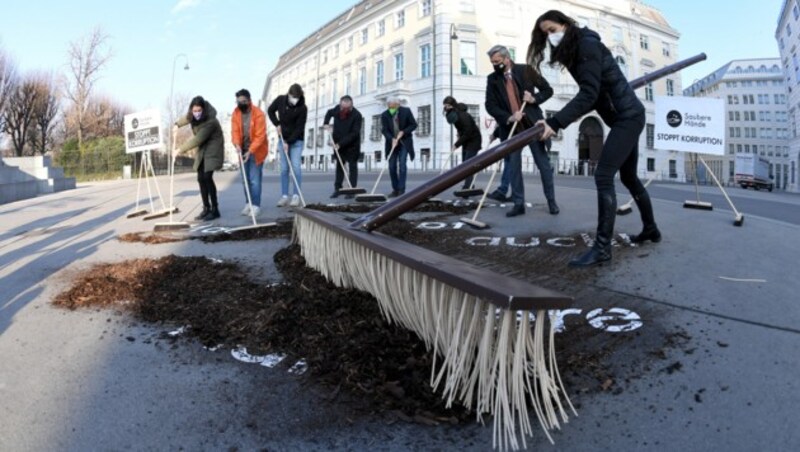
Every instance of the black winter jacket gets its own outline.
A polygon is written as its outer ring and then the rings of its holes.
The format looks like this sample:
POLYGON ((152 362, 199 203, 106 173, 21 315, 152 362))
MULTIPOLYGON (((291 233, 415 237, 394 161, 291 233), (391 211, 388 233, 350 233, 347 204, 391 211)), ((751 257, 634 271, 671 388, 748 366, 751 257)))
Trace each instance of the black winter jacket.
POLYGON ((454 148, 462 147, 466 151, 471 151, 480 150, 482 143, 482 139, 480 130, 473 117, 469 114, 467 105, 459 102, 452 111, 451 109, 450 115, 455 114, 456 118, 454 125, 458 133, 458 139, 454 144, 454 148))
POLYGON ((547 120, 548 125, 556 131, 563 129, 595 109, 606 124, 612 126, 617 120, 641 118, 644 123, 645 108, 631 87, 608 48, 602 43, 599 34, 587 28, 582 28, 580 34, 576 60, 572 67, 566 67, 579 86, 579 92, 563 109, 547 120))
POLYGON ((288 100, 288 95, 281 95, 274 99, 268 108, 268 115, 274 126, 281 126, 282 137, 287 144, 291 145, 300 140, 304 140, 305 126, 307 119, 308 110, 305 102, 305 98, 301 97, 296 105, 292 106, 288 100))
POLYGON ((327 111, 324 120, 324 124, 328 124, 333 117, 332 139, 339 147, 339 151, 343 158, 357 156, 360 154, 361 142, 361 132, 363 121, 363 117, 357 109, 353 108, 347 118, 343 120, 340 116, 341 107, 337 106, 327 111))
MULTIPOLYGON (((397 112, 399 123, 399 129, 403 132, 403 136, 398 147, 401 145, 405 148, 412 162, 415 157, 415 153, 413 143, 413 133, 416 129, 418 125, 410 108, 406 107, 400 106, 397 112)), ((391 145, 394 134, 393 118, 388 109, 381 114, 381 132, 385 139, 385 154, 387 158, 391 151, 391 145)))
MULTIPOLYGON (((522 122, 514 132, 517 133, 531 126, 537 121, 543 119, 543 115, 540 105, 553 96, 553 90, 547 81, 540 75, 536 74, 529 65, 519 64, 513 64, 511 71, 519 96, 518 102, 521 106, 524 90, 532 93, 536 101, 536 105, 527 105, 522 122)), ((485 105, 487 112, 496 120, 502 141, 507 139, 513 124, 508 123, 509 117, 513 114, 506 90, 504 75, 494 72, 487 77, 487 83, 485 105)))

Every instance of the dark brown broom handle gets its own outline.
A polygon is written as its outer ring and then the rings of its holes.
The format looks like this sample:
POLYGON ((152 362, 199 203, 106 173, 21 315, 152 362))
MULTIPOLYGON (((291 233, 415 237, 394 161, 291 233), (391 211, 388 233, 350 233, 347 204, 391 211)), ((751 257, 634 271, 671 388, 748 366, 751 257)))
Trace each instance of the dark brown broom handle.
MULTIPOLYGON (((436 176, 428 181, 352 222, 349 227, 371 231, 393 220, 434 196, 446 190, 465 178, 482 170, 513 152, 520 150, 527 145, 540 138, 543 129, 542 125, 537 125, 501 143, 497 146, 464 162, 441 175, 436 176)), ((706 59, 706 55, 703 53, 678 62, 629 82, 632 89, 638 89, 658 79, 674 73, 706 59)))

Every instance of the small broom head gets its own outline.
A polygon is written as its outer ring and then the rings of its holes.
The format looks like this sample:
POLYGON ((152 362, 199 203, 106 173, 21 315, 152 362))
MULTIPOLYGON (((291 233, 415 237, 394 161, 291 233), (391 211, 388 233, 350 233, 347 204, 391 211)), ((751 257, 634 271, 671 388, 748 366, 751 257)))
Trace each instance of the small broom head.
POLYGON ((180 230, 189 229, 190 225, 184 222, 168 222, 166 223, 156 223, 154 226, 154 232, 159 232, 180 230))
POLYGON ((149 212, 148 211, 144 209, 143 209, 131 213, 126 216, 126 218, 134 218, 145 215, 149 212))
POLYGON ((367 193, 367 191, 363 188, 359 188, 356 187, 352 188, 343 188, 338 190, 339 193, 343 195, 358 195, 367 193))
POLYGON ((470 218, 461 218, 459 221, 464 223, 468 225, 473 228, 481 230, 485 229, 489 229, 490 227, 488 224, 477 220, 473 220, 470 218))
POLYGON ((370 203, 383 202, 387 202, 387 197, 382 194, 363 194, 361 195, 357 195, 355 199, 357 203, 358 202, 370 203))
POLYGON ((683 206, 684 208, 700 210, 713 211, 713 205, 707 202, 693 201, 685 201, 683 206))
POLYGON ((475 196, 482 196, 484 193, 483 189, 476 188, 474 189, 468 189, 458 190, 454 192, 455 197, 468 198, 475 196))

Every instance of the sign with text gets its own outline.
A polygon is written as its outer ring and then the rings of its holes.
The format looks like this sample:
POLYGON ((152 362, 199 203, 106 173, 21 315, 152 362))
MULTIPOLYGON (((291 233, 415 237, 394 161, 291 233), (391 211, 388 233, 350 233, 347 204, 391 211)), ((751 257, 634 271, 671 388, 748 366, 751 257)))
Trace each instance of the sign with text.
POLYGON ((663 96, 655 99, 656 106, 655 113, 655 137, 654 144, 657 149, 672 150, 704 154, 725 155, 725 140, 726 134, 725 108, 723 99, 663 96))
POLYGON ((148 110, 124 116, 124 125, 126 153, 132 153, 151 150, 158 150, 162 149, 161 117, 159 110, 148 110))

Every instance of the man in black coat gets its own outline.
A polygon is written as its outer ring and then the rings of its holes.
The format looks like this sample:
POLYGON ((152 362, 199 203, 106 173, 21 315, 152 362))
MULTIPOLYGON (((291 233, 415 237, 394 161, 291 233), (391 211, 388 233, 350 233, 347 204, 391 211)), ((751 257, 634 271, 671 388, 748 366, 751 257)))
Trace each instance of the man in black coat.
MULTIPOLYGON (((467 105, 458 102, 451 96, 447 96, 443 102, 443 106, 445 117, 448 123, 454 126, 458 133, 458 139, 453 145, 452 151, 460 147, 462 150, 462 162, 467 160, 477 155, 482 146, 482 136, 478 125, 473 117, 469 114, 467 105)), ((464 181, 462 189, 470 189, 475 175, 470 175, 464 181)))
MULTIPOLYGON (((495 46, 487 52, 494 67, 494 72, 487 77, 486 99, 485 104, 486 110, 497 122, 501 140, 508 139, 514 123, 521 122, 515 130, 515 134, 530 127, 543 117, 540 105, 552 96, 553 91, 547 81, 530 66, 513 63, 507 48, 503 46, 495 46), (528 102, 524 110, 520 112, 523 101, 528 102)), ((536 141, 529 145, 535 162, 540 172, 544 193, 548 202, 549 212, 554 215, 560 212, 555 200, 553 176, 553 170, 542 142, 536 141)), ((509 169, 509 178, 514 206, 506 215, 510 217, 525 214, 524 186, 522 174, 521 151, 513 153, 506 158, 505 163, 509 169)), ((492 193, 491 198, 499 197, 497 193, 492 193)))
POLYGON ((410 109, 406 107, 401 106, 398 97, 390 97, 387 101, 387 109, 381 116, 382 133, 385 138, 385 154, 389 161, 389 169, 393 191, 388 197, 394 197, 404 194, 406 187, 406 176, 407 172, 406 161, 409 156, 412 162, 415 157, 413 145, 413 132, 417 127, 417 123, 410 109))
MULTIPOLYGON (((336 173, 333 193, 330 198, 337 198, 345 176, 343 168, 347 164, 350 185, 356 188, 358 175, 358 160, 360 155, 361 139, 361 132, 363 121, 363 117, 359 111, 353 107, 353 100, 348 94, 340 98, 340 104, 327 112, 324 119, 324 127, 331 133, 334 146, 338 146, 338 156, 343 160, 336 163, 336 173), (333 127, 328 123, 333 117, 333 127)), ((348 199, 353 195, 347 195, 348 199)), ((337 158, 336 153, 333 158, 337 158)))

